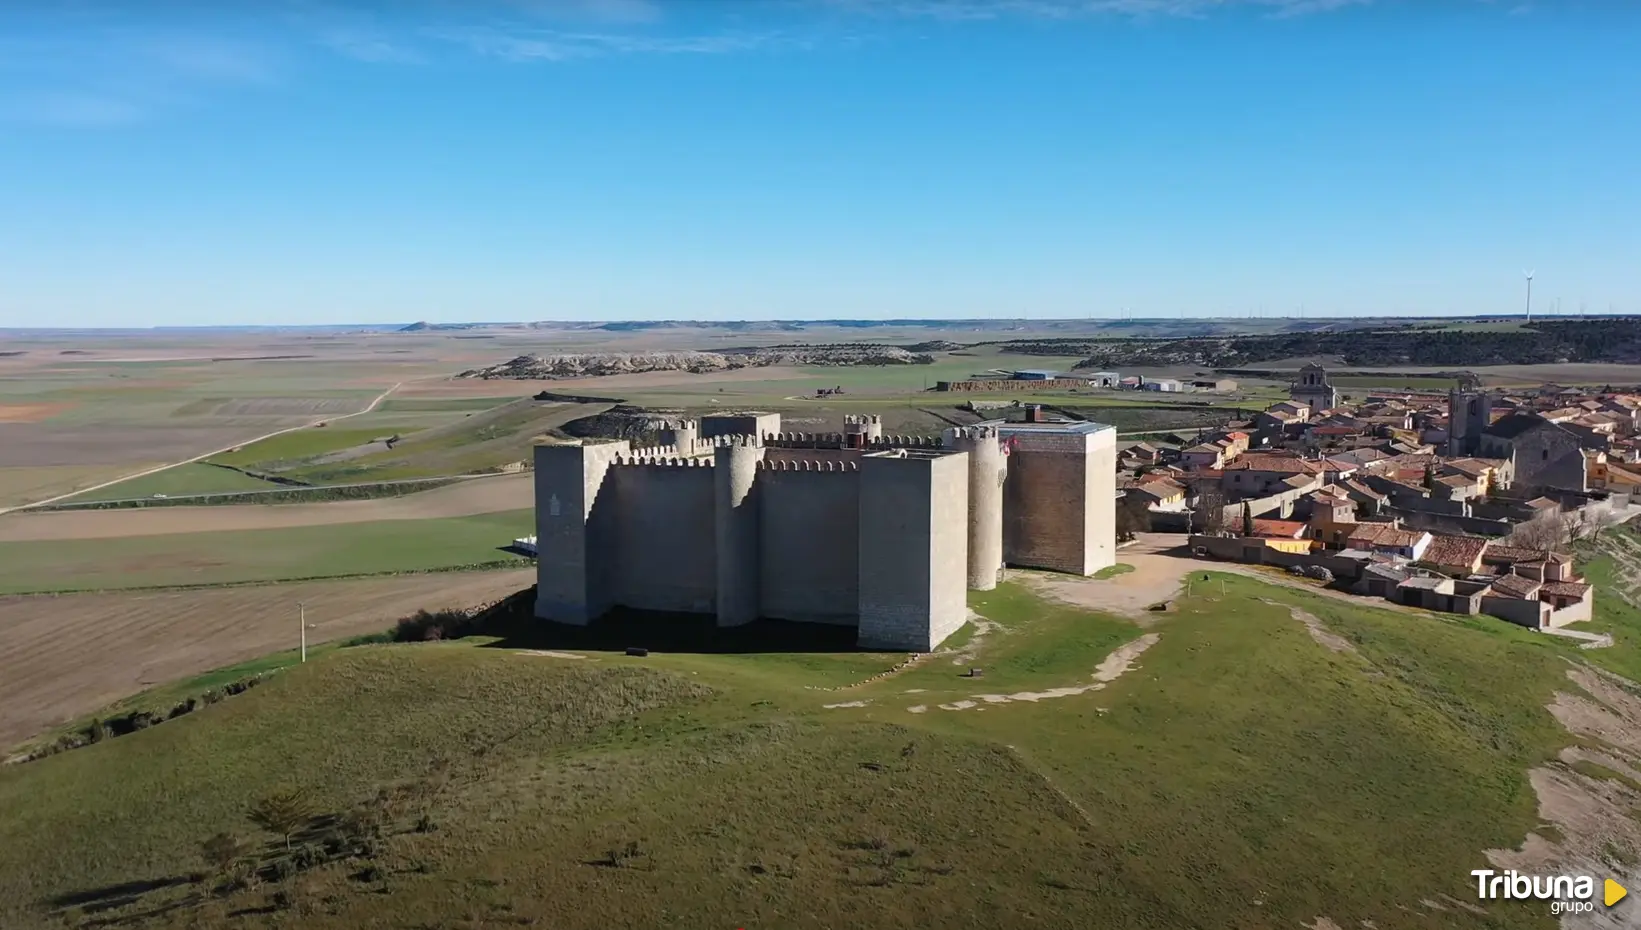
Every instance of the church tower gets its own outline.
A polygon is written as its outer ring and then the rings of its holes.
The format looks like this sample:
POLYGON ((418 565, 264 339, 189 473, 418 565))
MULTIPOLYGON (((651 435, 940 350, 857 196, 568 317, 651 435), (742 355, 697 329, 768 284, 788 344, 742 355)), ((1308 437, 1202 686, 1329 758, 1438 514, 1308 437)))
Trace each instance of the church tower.
POLYGON ((1312 363, 1304 366, 1300 371, 1300 377, 1290 388, 1290 397, 1293 401, 1306 404, 1315 412, 1335 408, 1338 404, 1338 392, 1331 383, 1323 366, 1312 363))

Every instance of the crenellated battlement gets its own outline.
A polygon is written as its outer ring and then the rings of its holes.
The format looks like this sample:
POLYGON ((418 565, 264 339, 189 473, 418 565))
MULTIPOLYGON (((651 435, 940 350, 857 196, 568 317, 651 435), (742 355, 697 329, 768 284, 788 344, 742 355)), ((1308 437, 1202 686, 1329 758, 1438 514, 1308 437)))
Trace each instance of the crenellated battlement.
POLYGON ((862 427, 881 426, 881 416, 873 414, 846 414, 844 418, 844 422, 846 426, 857 426, 862 427))
POLYGON ((641 459, 658 459, 678 457, 682 454, 679 447, 675 445, 663 445, 650 447, 633 447, 628 454, 628 458, 641 459))
POLYGON ((884 435, 870 438, 868 447, 875 450, 882 450, 899 448, 920 449, 937 449, 942 447, 941 437, 897 435, 884 435))
POLYGON ((850 472, 860 470, 857 462, 846 462, 803 460, 773 460, 765 459, 758 462, 756 466, 757 470, 821 472, 850 472))
POLYGON ((763 445, 773 448, 792 448, 835 449, 844 447, 844 434, 833 433, 779 432, 764 434, 763 445))
POLYGON ((618 455, 612 462, 612 467, 633 467, 638 466, 649 467, 684 468, 711 468, 715 465, 711 459, 669 456, 643 456, 636 453, 628 456, 618 455))
POLYGON ((976 441, 999 438, 1000 434, 996 425, 974 425, 976 426, 953 427, 946 430, 946 435, 954 440, 976 441))
POLYGON ((715 448, 732 447, 758 447, 762 445, 760 437, 750 434, 726 434, 710 438, 700 443, 704 446, 715 448))

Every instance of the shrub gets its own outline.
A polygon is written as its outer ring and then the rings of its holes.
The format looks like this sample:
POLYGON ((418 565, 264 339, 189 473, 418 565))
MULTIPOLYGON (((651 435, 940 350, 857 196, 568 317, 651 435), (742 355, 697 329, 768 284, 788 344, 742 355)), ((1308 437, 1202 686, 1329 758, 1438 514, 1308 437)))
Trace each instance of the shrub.
POLYGON ((299 870, 296 864, 290 857, 281 856, 268 861, 263 870, 265 877, 272 882, 282 882, 296 875, 299 870))
POLYGON ((220 873, 226 873, 247 853, 244 845, 238 838, 226 833, 218 833, 201 843, 201 857, 220 873))
POLYGON ((419 610, 414 614, 399 621, 391 635, 393 642, 420 642, 462 638, 479 632, 478 617, 462 609, 447 608, 435 611, 419 610))
POLYGON ((292 836, 312 819, 313 809, 304 792, 298 789, 271 794, 258 802, 247 812, 248 819, 257 826, 283 838, 286 849, 290 849, 292 836))
POLYGON ((296 847, 291 859, 297 869, 302 870, 314 868, 328 861, 325 849, 318 845, 310 844, 304 844, 296 847))

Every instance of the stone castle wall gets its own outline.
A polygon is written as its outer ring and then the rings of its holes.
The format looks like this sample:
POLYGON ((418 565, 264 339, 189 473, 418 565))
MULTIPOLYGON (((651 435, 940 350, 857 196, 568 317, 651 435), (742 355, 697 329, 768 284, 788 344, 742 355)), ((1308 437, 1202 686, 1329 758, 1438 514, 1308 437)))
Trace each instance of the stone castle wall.
POLYGON ((769 618, 854 625, 859 616, 859 585, 858 570, 860 539, 858 466, 816 461, 789 462, 765 460, 758 472, 760 536, 760 613, 769 618))
POLYGON ((860 514, 860 597, 859 644, 869 648, 893 648, 929 651, 966 621, 968 455, 936 455, 915 457, 869 456, 861 459, 860 514))
POLYGON ((607 556, 616 569, 610 589, 613 602, 644 610, 713 613, 716 601, 716 549, 714 541, 714 503, 713 468, 684 459, 686 464, 618 464, 611 467, 606 479, 613 492, 615 534, 607 556))

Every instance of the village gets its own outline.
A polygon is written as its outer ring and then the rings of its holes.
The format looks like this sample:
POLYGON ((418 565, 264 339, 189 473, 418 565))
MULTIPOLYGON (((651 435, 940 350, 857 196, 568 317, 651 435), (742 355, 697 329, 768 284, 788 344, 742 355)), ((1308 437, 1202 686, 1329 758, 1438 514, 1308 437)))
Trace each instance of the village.
POLYGON ((1592 617, 1593 590, 1575 566, 1571 545, 1641 513, 1631 502, 1641 484, 1641 394, 1545 385, 1530 391, 1486 391, 1469 375, 1446 394, 1380 391, 1344 400, 1321 365, 1303 367, 1288 397, 1246 421, 1194 433, 1157 435, 1119 448, 1118 538, 1125 541, 1140 532, 1186 534, 1195 557, 1276 566, 1357 594, 1437 611, 1490 615, 1537 630, 1554 630, 1592 617))

